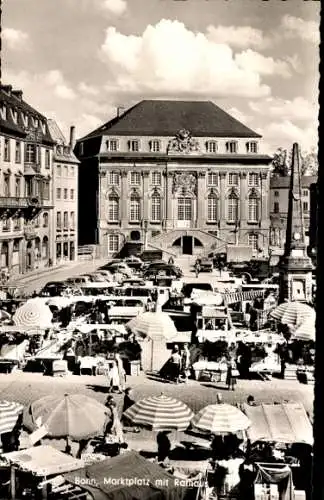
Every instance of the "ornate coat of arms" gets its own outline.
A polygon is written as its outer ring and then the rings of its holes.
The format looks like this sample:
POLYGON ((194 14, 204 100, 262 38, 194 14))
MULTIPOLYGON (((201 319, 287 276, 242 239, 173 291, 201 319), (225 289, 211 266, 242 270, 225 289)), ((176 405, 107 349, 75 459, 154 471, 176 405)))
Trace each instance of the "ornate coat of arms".
POLYGON ((173 179, 173 192, 176 193, 181 191, 184 194, 196 194, 197 183, 197 179, 195 175, 191 173, 175 173, 173 179))
POLYGON ((186 154, 190 153, 199 152, 199 142, 193 138, 188 130, 182 129, 176 134, 175 138, 169 141, 168 147, 168 151, 174 153, 186 153, 186 154))

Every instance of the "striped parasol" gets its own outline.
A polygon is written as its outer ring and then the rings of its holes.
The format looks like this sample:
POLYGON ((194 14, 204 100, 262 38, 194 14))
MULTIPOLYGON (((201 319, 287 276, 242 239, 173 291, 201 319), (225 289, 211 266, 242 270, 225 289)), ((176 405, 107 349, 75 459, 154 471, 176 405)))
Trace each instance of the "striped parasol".
POLYGON ((20 404, 15 402, 5 401, 0 401, 0 435, 4 433, 12 432, 17 422, 19 415, 22 414, 24 407, 20 404))
POLYGON ((3 320, 9 320, 11 319, 11 315, 6 311, 1 309, 0 312, 0 321, 3 320))
POLYGON ((161 431, 164 430, 186 430, 193 416, 193 413, 189 407, 184 403, 174 398, 168 397, 163 394, 159 396, 155 396, 140 400, 132 405, 129 409, 125 411, 123 415, 135 424, 151 428, 153 430, 161 431))
POLYGON ((163 312, 145 312, 133 318, 128 322, 126 326, 134 333, 147 337, 151 338, 158 337, 163 337, 169 339, 173 337, 177 334, 177 330, 172 320, 169 315, 163 312))
POLYGON ((274 319, 285 325, 290 325, 295 328, 302 324, 307 318, 315 318, 315 310, 311 307, 304 303, 296 301, 286 302, 281 304, 272 311, 271 310, 270 316, 274 319))
POLYGON ((32 329, 50 328, 52 325, 52 314, 50 308, 45 304, 39 301, 29 301, 18 308, 13 317, 14 324, 19 327, 27 330, 32 329))
POLYGON ((293 336, 296 340, 307 341, 315 341, 316 333, 315 318, 309 317, 294 331, 293 336))
POLYGON ((246 417, 244 413, 237 408, 231 405, 223 403, 217 404, 209 405, 200 410, 193 418, 191 422, 191 425, 194 430, 207 432, 213 434, 223 434, 234 433, 245 430, 251 425, 250 420, 246 417))

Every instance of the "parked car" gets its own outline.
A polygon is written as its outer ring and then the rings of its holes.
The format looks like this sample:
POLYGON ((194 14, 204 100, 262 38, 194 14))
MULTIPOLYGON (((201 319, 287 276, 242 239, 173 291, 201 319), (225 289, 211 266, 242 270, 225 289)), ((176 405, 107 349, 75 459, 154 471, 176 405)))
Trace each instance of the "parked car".
POLYGON ((138 257, 134 256, 131 256, 124 259, 124 263, 126 263, 130 269, 138 270, 142 269, 143 265, 143 261, 138 257))
POLYGON ((183 294, 185 298, 190 298, 191 295, 194 288, 195 289, 203 290, 205 291, 212 292, 214 291, 213 286, 209 283, 185 283, 183 286, 182 290, 182 294, 183 294))
POLYGON ((156 262, 158 263, 153 263, 149 265, 147 269, 145 271, 144 276, 148 274, 152 274, 157 275, 155 274, 161 273, 159 274, 165 273, 166 276, 173 276, 177 278, 182 278, 183 274, 182 270, 178 267, 174 265, 171 264, 167 264, 163 262, 156 262))
POLYGON ((41 297, 54 297, 62 295, 70 286, 65 282, 61 282, 57 281, 58 282, 49 282, 43 287, 39 293, 40 298, 41 297))
POLYGON ((203 258, 197 259, 197 262, 199 262, 201 272, 212 272, 213 270, 213 260, 205 257, 203 258))

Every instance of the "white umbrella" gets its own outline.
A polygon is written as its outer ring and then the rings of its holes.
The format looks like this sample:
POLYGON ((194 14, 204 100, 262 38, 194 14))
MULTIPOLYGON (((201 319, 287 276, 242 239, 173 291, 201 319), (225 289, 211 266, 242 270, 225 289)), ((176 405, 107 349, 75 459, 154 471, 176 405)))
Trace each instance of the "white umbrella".
POLYGON ((29 301, 18 308, 13 317, 14 324, 19 327, 28 330, 32 329, 33 330, 37 329, 50 328, 52 325, 52 313, 47 305, 43 303, 36 301, 29 301))
POLYGON ((24 408, 21 404, 14 402, 4 401, 0 401, 0 435, 4 433, 12 432, 17 422, 18 416, 22 413, 24 408))
POLYGON ((274 319, 278 321, 282 324, 289 325, 293 328, 295 328, 302 324, 306 319, 311 317, 315 319, 315 310, 307 304, 301 302, 295 301, 290 302, 286 302, 281 304, 272 311, 271 310, 270 316, 274 319))
POLYGON ((214 434, 223 434, 234 433, 245 430, 251 425, 251 423, 244 413, 237 408, 231 405, 223 403, 218 404, 209 405, 200 410, 194 417, 191 422, 192 428, 195 430, 207 432, 214 434))
POLYGON ((71 304, 72 300, 68 297, 58 296, 57 297, 53 297, 49 299, 46 303, 48 306, 52 306, 60 308, 62 308, 66 307, 71 304))
POLYGON ((140 335, 151 338, 158 337, 163 337, 167 339, 174 338, 177 334, 177 330, 172 320, 169 315, 163 312, 145 312, 133 318, 128 322, 126 326, 133 332, 140 335))
POLYGON ((189 407, 184 403, 174 398, 163 395, 143 399, 133 404, 129 409, 124 412, 124 416, 131 420, 134 424, 146 426, 150 427, 153 430, 185 430, 189 425, 190 421, 193 417, 193 413, 189 407))
POLYGON ((293 333, 293 337, 298 340, 305 341, 315 341, 316 333, 316 331, 315 318, 310 317, 305 320, 293 333))

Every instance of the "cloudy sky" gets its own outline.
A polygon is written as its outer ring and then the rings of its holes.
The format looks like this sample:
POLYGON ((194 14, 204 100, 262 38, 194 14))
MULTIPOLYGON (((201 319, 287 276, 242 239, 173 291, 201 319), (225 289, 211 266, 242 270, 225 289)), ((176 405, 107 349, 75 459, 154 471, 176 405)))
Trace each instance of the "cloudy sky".
POLYGON ((287 147, 297 140, 306 151, 317 144, 317 129, 319 14, 319 2, 300 0, 11 0, 3 0, 3 83, 9 83, 22 89, 26 100, 48 117, 55 118, 66 132, 71 124, 76 125, 78 138, 115 116, 117 106, 128 107, 142 99, 159 98, 211 100, 263 135, 266 149, 271 152, 280 146, 287 147))

